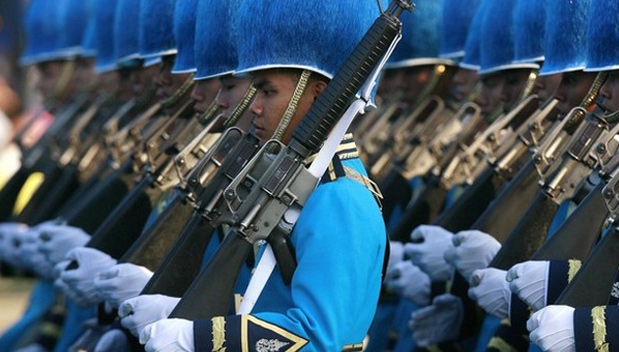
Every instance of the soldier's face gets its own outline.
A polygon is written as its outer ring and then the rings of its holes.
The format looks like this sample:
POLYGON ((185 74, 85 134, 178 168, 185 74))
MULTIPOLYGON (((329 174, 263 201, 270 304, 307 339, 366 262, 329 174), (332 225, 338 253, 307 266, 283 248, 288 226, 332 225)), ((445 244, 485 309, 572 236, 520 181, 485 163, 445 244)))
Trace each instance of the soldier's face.
POLYGON ((36 67, 39 73, 39 78, 36 84, 36 87, 44 99, 49 98, 53 93, 64 66, 64 61, 49 61, 37 64, 36 67))
POLYGON ((157 97, 161 100, 167 99, 176 93, 176 92, 190 76, 190 73, 172 74, 172 70, 174 65, 174 55, 169 55, 164 57, 158 76, 155 82, 157 86, 157 97))
POLYGON ((394 79, 394 85, 396 89, 403 92, 402 101, 406 103, 412 103, 420 94, 432 76, 433 69, 433 65, 425 65, 423 66, 413 67, 400 69, 401 73, 394 79))
POLYGON ((452 84, 452 89, 451 93, 453 97, 456 101, 464 101, 471 93, 479 80, 479 75, 477 71, 463 68, 458 68, 454 76, 452 84))
MULTIPOLYGON (((230 75, 220 78, 221 88, 216 101, 222 115, 226 118, 230 116, 236 107, 241 101, 250 86, 252 79, 249 77, 237 77, 230 75)), ((251 118, 252 114, 250 109, 247 109, 236 123, 235 125, 244 131, 248 131, 251 126, 251 118)))
POLYGON ((538 76, 535 82, 535 87, 536 93, 540 99, 539 103, 541 105, 550 98, 553 97, 558 88, 562 80, 562 76, 561 72, 556 74, 546 75, 542 76, 538 76))
MULTIPOLYGON (((252 124, 255 130, 255 134, 260 139, 261 145, 273 136, 288 105, 298 81, 300 71, 296 70, 267 70, 255 74, 253 83, 257 90, 257 94, 250 107, 253 114, 252 124)), ((300 99, 295 112, 282 138, 282 142, 286 144, 290 142, 294 130, 315 100, 322 92, 326 86, 326 82, 311 80, 308 84, 300 99)))
POLYGON ((215 98, 217 94, 220 89, 220 81, 217 79, 209 79, 197 81, 192 91, 191 98, 195 101, 194 108, 196 115, 202 115, 208 108, 215 98))
POLYGON ((503 88, 505 85, 505 76, 501 72, 484 75, 482 78, 482 88, 478 97, 477 101, 484 115, 488 115, 494 111, 496 107, 500 104, 503 88))
POLYGON ((531 73, 531 69, 513 69, 505 71, 505 84, 503 88, 502 96, 501 98, 503 103, 506 110, 510 110, 512 109, 523 92, 526 84, 531 73))
POLYGON ((561 118, 567 114, 573 108, 579 105, 586 96, 594 81, 597 74, 594 73, 579 71, 564 73, 562 80, 556 92, 555 97, 559 102, 557 106, 557 109, 559 113, 559 118, 561 118))
POLYGON ((619 71, 612 71, 609 75, 607 80, 601 89, 600 93, 603 98, 601 104, 606 113, 613 113, 619 110, 619 71))
POLYGON ((143 93, 147 91, 149 87, 153 84, 156 78, 159 69, 159 65, 154 65, 147 67, 141 67, 133 69, 130 74, 130 79, 132 86, 133 95, 138 99, 142 97, 143 93))

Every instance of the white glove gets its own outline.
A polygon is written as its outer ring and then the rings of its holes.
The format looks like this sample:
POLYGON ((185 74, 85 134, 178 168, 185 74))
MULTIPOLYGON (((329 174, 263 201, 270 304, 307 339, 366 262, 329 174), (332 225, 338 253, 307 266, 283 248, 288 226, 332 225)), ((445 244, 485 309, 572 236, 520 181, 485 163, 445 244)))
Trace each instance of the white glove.
POLYGON ((90 236, 80 228, 68 226, 68 225, 47 224, 40 226, 36 226, 41 240, 39 246, 39 251, 44 254, 47 261, 53 266, 55 265, 64 259, 69 250, 79 247, 83 247, 90 240, 90 236))
POLYGON ((411 239, 414 241, 424 240, 422 243, 407 243, 404 250, 406 255, 411 259, 413 263, 429 275, 433 282, 443 282, 451 279, 453 271, 453 267, 444 260, 444 252, 451 243, 452 233, 438 226, 426 225, 420 225, 411 233, 411 239))
POLYGON ((390 246, 390 250, 388 262, 388 266, 386 267, 390 268, 394 265, 398 263, 403 261, 404 257, 404 244, 401 242, 395 241, 391 241, 389 242, 390 246))
POLYGON ((107 254, 93 248, 80 247, 72 250, 67 253, 66 259, 76 261, 79 266, 75 269, 69 269, 65 268, 60 275, 60 277, 71 293, 65 291, 70 297, 74 298, 75 303, 83 307, 89 306, 99 303, 103 300, 101 293, 95 286, 93 282, 99 273, 110 268, 116 264, 116 260, 111 257, 107 254))
POLYGON ((546 302, 548 282, 549 267, 550 261, 528 261, 526 262, 517 264, 508 270, 506 276, 506 280, 509 284, 510 290, 535 311, 536 311, 546 306, 546 302))
POLYGON ((470 284, 471 286, 468 292, 470 298, 477 301, 478 305, 488 313, 502 319, 508 318, 509 307, 511 299, 511 292, 508 284, 505 279, 506 271, 493 268, 475 270, 472 275, 470 284))
POLYGON ((45 259, 44 255, 39 252, 38 249, 40 242, 37 231, 32 228, 30 230, 21 235, 21 244, 16 251, 16 255, 20 258, 17 262, 17 266, 23 268, 34 271, 38 276, 44 279, 52 279, 54 266, 49 264, 45 259))
POLYGON ((129 263, 121 263, 101 272, 97 278, 93 282, 96 289, 101 292, 103 299, 111 306, 116 309, 124 300, 138 296, 154 273, 145 267, 129 263))
POLYGON ((397 293, 418 305, 425 306, 430 303, 431 286, 431 281, 428 275, 423 272, 417 267, 413 265, 411 261, 403 261, 396 264, 392 267, 388 269, 385 281, 386 288, 397 293))
POLYGON ((145 344, 145 348, 146 352, 175 352, 179 351, 190 352, 194 352, 194 345, 193 322, 185 319, 164 319, 147 326, 140 335, 139 339, 141 344, 145 344))
POLYGON ((111 351, 118 352, 130 352, 129 342, 126 335, 120 330, 116 329, 112 329, 104 334, 99 340, 95 347, 94 352, 107 352, 111 351))
POLYGON ((14 238, 19 236, 29 230, 29 228, 26 224, 11 222, 9 223, 0 223, 0 259, 5 261, 11 265, 15 265, 12 261, 16 258, 15 254, 16 246, 15 248, 14 238))
POLYGON ((527 328, 530 332, 530 340, 545 351, 575 352, 575 337, 573 321, 574 308, 567 306, 555 306, 551 305, 540 310, 533 314, 527 322, 527 328))
POLYGON ((23 347, 13 351, 16 352, 48 352, 48 349, 45 348, 39 344, 35 343, 23 347))
POLYGON ((478 230, 460 231, 454 235, 450 244, 444 254, 444 259, 455 267, 459 272, 468 282, 474 270, 487 268, 489 264, 500 249, 501 245, 498 241, 491 236, 478 230))
POLYGON ((443 294, 435 298, 430 306, 423 308, 412 313, 409 323, 409 329, 413 331, 413 338, 420 347, 426 347, 430 345, 443 342, 454 341, 458 338, 464 315, 462 301, 457 297, 450 294, 443 294))
POLYGON ((118 314, 121 319, 121 324, 131 332, 134 336, 139 337, 143 329, 148 325, 160 320, 168 317, 181 298, 162 295, 143 295, 131 298, 121 303, 118 310, 118 314))

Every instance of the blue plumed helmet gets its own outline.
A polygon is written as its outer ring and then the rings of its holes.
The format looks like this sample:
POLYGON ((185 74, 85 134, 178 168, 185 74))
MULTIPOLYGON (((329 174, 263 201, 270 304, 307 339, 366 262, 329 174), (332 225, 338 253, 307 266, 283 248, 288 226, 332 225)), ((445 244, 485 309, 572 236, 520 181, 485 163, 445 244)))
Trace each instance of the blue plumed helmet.
POLYGON ((390 58, 386 67, 387 69, 409 67, 421 65, 428 65, 447 62, 449 60, 439 59, 439 48, 441 28, 441 18, 443 6, 443 0, 418 0, 414 2, 416 6, 412 14, 405 14, 400 18, 403 24, 402 33, 402 38, 390 58))
MULTIPOLYGON (((241 73, 272 68, 292 68, 307 69, 332 78, 358 43, 380 14, 376 1, 340 0, 302 0, 268 1, 243 0, 235 21, 239 62, 237 72, 241 73)), ((411 16, 408 12, 401 17, 411 16)))
POLYGON ((464 56, 459 65, 460 67, 471 70, 476 71, 480 70, 481 52, 480 46, 481 44, 481 31, 486 9, 488 8, 488 3, 494 0, 482 0, 481 4, 478 7, 473 17, 467 36, 465 44, 464 56))
POLYGON ((540 72, 543 75, 568 72, 573 71, 585 69, 587 46, 587 23, 590 5, 590 0, 569 1, 565 0, 547 0, 546 6, 545 53, 545 61, 540 72))
POLYGON ((141 0, 140 14, 139 39, 140 56, 145 59, 159 56, 163 56, 176 54, 176 42, 174 36, 174 13, 176 0, 141 0))
POLYGON ((46 0, 32 0, 27 10, 25 19, 26 41, 25 49, 20 59, 20 65, 31 65, 54 59, 54 54, 58 48, 60 38, 59 27, 59 7, 54 1, 46 0))
POLYGON ((196 30, 196 15, 199 10, 198 5, 198 0, 178 0, 176 4, 174 12, 174 34, 178 52, 177 53, 172 73, 187 73, 196 71, 196 64, 194 47, 196 30))
POLYGON ((529 63, 519 63, 515 62, 514 12, 517 0, 502 0, 498 1, 489 1, 484 14, 481 31, 480 52, 480 74, 488 74, 503 70, 523 68, 538 68, 538 65, 529 63))
POLYGON ((95 68, 96 72, 101 73, 117 69, 115 53, 115 43, 114 26, 116 14, 116 9, 121 0, 96 0, 95 5, 95 15, 94 40, 97 53, 96 65, 95 68))
POLYGON ((237 12, 242 0, 218 1, 220 0, 199 0, 196 22, 195 51, 195 60, 197 69, 195 79, 199 80, 212 78, 229 74, 234 72, 239 62, 237 54, 237 40, 234 33, 234 20, 237 16, 237 12))
POLYGON ((462 58, 465 53, 465 46, 470 26, 481 0, 444 0, 442 12, 441 33, 439 51, 439 57, 447 59, 457 60, 462 58))
POLYGON ((69 58, 84 54, 84 50, 82 46, 83 41, 91 14, 93 10, 93 2, 90 0, 61 0, 57 3, 59 7, 60 35, 59 50, 55 53, 59 57, 69 58))
POLYGON ((617 16, 619 9, 619 2, 615 1, 607 1, 591 0, 591 4, 587 32, 587 41, 588 45, 585 71, 597 72, 602 71, 615 70, 619 68, 619 23, 617 23, 617 16))
POLYGON ((91 0, 91 11, 90 11, 86 27, 84 30, 84 34, 82 37, 82 41, 81 46, 82 50, 81 57, 95 57, 97 54, 96 31, 96 19, 95 6, 96 0, 91 0))
POLYGON ((140 27, 139 23, 140 17, 140 10, 141 0, 122 0, 117 2, 117 6, 114 21, 114 35, 115 41, 114 46, 116 61, 120 64, 130 60, 139 58, 140 45, 139 38, 140 27))
POLYGON ((532 63, 536 63, 544 60, 544 46, 546 14, 545 1, 535 0, 518 0, 515 11, 514 16, 515 44, 515 62, 532 63))

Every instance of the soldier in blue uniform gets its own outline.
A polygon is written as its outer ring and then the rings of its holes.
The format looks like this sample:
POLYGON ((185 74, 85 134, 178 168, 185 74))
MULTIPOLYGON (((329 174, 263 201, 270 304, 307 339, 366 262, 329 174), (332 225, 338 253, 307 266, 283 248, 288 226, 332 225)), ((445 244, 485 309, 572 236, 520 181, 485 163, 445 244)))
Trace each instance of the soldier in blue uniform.
MULTIPOLYGON (((283 284, 278 268, 274 271, 251 314, 216 317, 207 321, 191 321, 180 319, 165 319, 149 326, 141 333, 141 340, 149 351, 184 350, 210 351, 225 348, 229 350, 295 350, 338 351, 344 348, 359 349, 371 322, 379 294, 386 241, 386 234, 374 195, 362 184, 365 173, 352 143, 343 144, 339 154, 341 163, 334 179, 324 179, 307 202, 291 235, 298 265, 289 287, 283 284)), ((282 132, 282 142, 289 141, 293 130, 379 13, 375 3, 346 1, 330 2, 266 2, 244 1, 234 21, 238 27, 239 65, 237 71, 251 74, 258 92, 251 106, 257 136, 264 142, 273 136, 287 107, 294 111, 289 126, 282 132)))

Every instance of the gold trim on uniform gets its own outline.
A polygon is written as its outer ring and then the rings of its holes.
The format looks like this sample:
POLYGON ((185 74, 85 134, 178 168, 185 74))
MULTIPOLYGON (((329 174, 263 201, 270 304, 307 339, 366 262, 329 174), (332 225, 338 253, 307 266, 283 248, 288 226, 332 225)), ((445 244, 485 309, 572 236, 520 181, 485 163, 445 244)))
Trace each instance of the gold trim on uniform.
POLYGON ((287 339, 293 343, 293 345, 287 348, 285 352, 297 352, 309 342, 307 340, 284 329, 278 326, 259 319, 251 315, 241 315, 241 347, 243 352, 249 352, 255 350, 248 345, 248 326, 250 322, 267 330, 269 330, 287 339))
POLYGON ((212 333, 213 351, 221 352, 225 352, 227 350, 224 346, 226 342, 225 333, 225 326, 226 322, 224 317, 215 317, 211 319, 212 325, 212 333))
POLYGON ((362 343, 359 343, 355 344, 350 344, 346 345, 342 348, 342 352, 351 352, 362 351, 364 346, 364 344, 362 343))
POLYGON ((503 339, 499 337, 493 337, 488 344, 487 348, 493 348, 499 350, 497 351, 506 352, 518 352, 517 349, 516 349, 503 339))
POLYGON ((593 334, 594 344, 596 351, 603 352, 609 352, 609 344, 606 340, 606 329, 605 306, 598 306, 591 309, 591 314, 593 325, 593 334))
POLYGON ((574 259, 568 260, 568 268, 569 266, 568 273, 568 283, 571 282, 574 277, 580 269, 582 264, 583 263, 579 260, 574 259))

